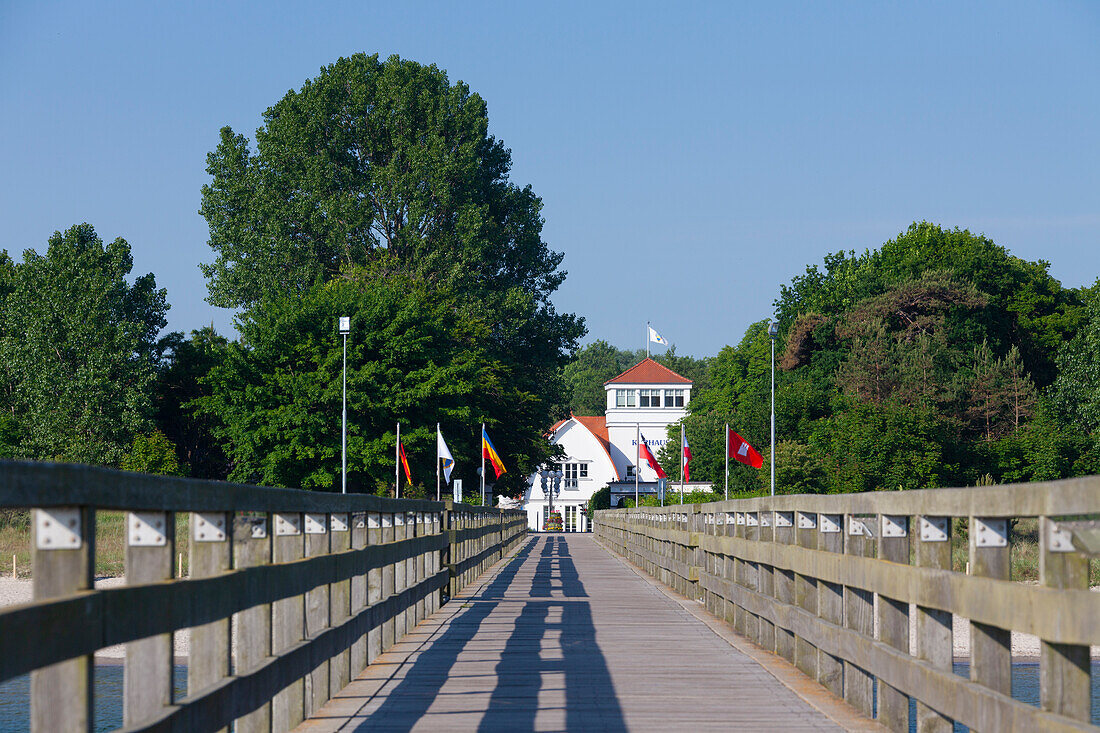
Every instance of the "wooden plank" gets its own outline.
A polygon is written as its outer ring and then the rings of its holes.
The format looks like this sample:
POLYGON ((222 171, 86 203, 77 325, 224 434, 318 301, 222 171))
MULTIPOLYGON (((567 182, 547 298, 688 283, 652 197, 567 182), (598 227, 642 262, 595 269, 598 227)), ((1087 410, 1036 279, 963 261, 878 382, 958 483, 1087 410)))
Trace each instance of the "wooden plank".
MULTIPOLYGON (((874 593, 856 586, 844 585, 845 624, 847 628, 868 639, 872 639, 874 635, 874 593)), ((864 714, 870 716, 874 713, 874 677, 866 670, 845 657, 844 666, 844 700, 864 714)), ((845 518, 844 530, 846 559, 854 557, 872 557, 876 548, 872 539, 866 535, 865 520, 848 514, 845 518)))
MULTIPOLYGON (((1041 641, 1040 656, 1040 701, 1043 709, 1086 722, 1090 720, 1091 693, 1090 678, 1090 658, 1088 645, 1066 645, 1041 641)), ((1087 590, 1089 586, 1089 558, 1073 549, 1068 536, 1056 534, 1054 524, 1049 517, 1040 517, 1040 577, 1043 585, 1054 588, 1087 590)))
MULTIPOLYGON (((188 665, 188 694, 193 695, 207 688, 217 685, 230 674, 231 649, 230 632, 230 620, 228 616, 218 620, 192 627, 188 665)), ((231 568, 231 516, 224 513, 203 513, 193 512, 190 517, 191 532, 189 573, 194 577, 207 577, 221 575, 231 568)))
MULTIPOLYGON (((370 570, 358 572, 350 579, 349 602, 352 617, 364 612, 368 604, 368 578, 370 570)), ((362 633, 353 642, 349 655, 349 678, 356 678, 368 664, 368 653, 367 649, 369 630, 364 624, 362 633)), ((368 517, 366 512, 351 514, 351 532, 350 541, 352 549, 357 550, 365 548, 368 542, 368 517)))
MULTIPOLYGON (((272 653, 280 656, 303 641, 305 628, 304 613, 305 605, 304 594, 273 602, 272 607, 272 653)), ((277 564, 302 559, 304 551, 303 516, 297 513, 282 515, 274 517, 275 531, 272 546, 272 561, 277 564)), ((291 730, 304 719, 304 682, 301 677, 288 682, 271 700, 272 730, 291 730)))
MULTIPOLYGON (((368 570, 367 577, 367 594, 368 605, 374 606, 382 599, 382 564, 377 564, 368 570)), ((372 623, 368 630, 367 653, 367 664, 373 663, 382 652, 382 631, 380 623, 372 623)), ((382 523, 381 512, 368 512, 368 529, 367 536, 368 546, 376 547, 382 543, 382 523)))
MULTIPOLYGON (((877 611, 880 641, 904 653, 909 654, 909 607, 907 601, 890 598, 879 593, 877 611)), ((909 517, 897 515, 879 515, 878 536, 878 560, 904 565, 909 564, 909 517), (891 529, 902 532, 901 536, 890 536, 891 529)), ((890 729, 896 731, 908 731, 909 709, 909 696, 903 691, 878 679, 877 719, 890 729)))
MULTIPOLYGON (((93 718, 92 671, 93 660, 91 654, 33 671, 31 675, 31 729, 36 733, 91 730, 93 718)), ((80 539, 80 547, 68 549, 39 549, 40 526, 56 522, 58 516, 48 517, 39 508, 32 513, 32 592, 35 600, 43 600, 92 589, 95 548, 95 512, 87 507, 73 507, 78 525, 69 527, 80 539)), ((50 629, 56 634, 64 628, 50 625, 50 629)))
MULTIPOLYGON (((173 701, 174 650, 172 633, 166 633, 127 643, 124 665, 124 724, 132 725, 158 714, 173 701)), ((171 580, 175 570, 175 515, 165 512, 136 514, 132 513, 126 515, 127 544, 125 554, 125 574, 127 583, 133 585, 171 580), (155 545, 159 538, 163 538, 163 545, 155 545), (153 544, 134 544, 142 542, 153 544)))
MULTIPOLYGON (((839 627, 844 624, 844 606, 843 585, 820 580, 819 584, 818 615, 826 622, 839 627)), ((817 681, 839 698, 843 698, 843 660, 819 648, 818 659, 817 681)), ((818 548, 824 552, 843 553, 844 528, 842 515, 820 515, 818 522, 818 548)))
MULTIPOLYGON (((819 598, 817 579, 811 575, 796 573, 794 577, 794 601, 797 606, 812 614, 817 614, 819 598)), ((794 517, 796 542, 799 546, 811 549, 818 549, 818 516, 812 513, 796 512, 794 517)), ((795 665, 805 674, 813 679, 818 678, 818 650, 807 639, 795 636, 795 665)))
MULTIPOLYGON (((1011 695, 1011 630, 977 622, 971 618, 970 631, 971 653, 970 680, 1005 695, 1011 695)), ((981 518, 971 516, 969 526, 969 556, 971 575, 1006 580, 1010 579, 1010 539, 1006 520, 993 519, 1003 525, 1005 544, 998 546, 979 546, 979 536, 990 532, 983 528, 981 518)), ((983 721, 982 728, 990 730, 1003 729, 1002 720, 983 721)))
MULTIPOLYGON (((271 626, 272 608, 270 603, 259 603, 254 606, 236 613, 233 622, 235 636, 234 653, 234 676, 248 675, 260 669, 271 655, 272 630, 271 626)), ((237 569, 263 566, 271 563, 272 532, 270 518, 266 513, 238 512, 233 515, 233 566, 237 569)), ((271 706, 269 701, 261 705, 255 710, 235 720, 235 733, 268 733, 271 729, 271 706)))
MULTIPOLYGON (((773 567, 772 572, 774 588, 772 593, 778 602, 787 605, 793 605, 795 601, 795 573, 789 569, 773 567)), ((795 539, 794 512, 775 513, 774 540, 776 544, 789 545, 793 544, 795 539)), ((795 637, 792 631, 777 625, 775 629, 775 652, 792 664, 795 662, 795 637)))
MULTIPOLYGON (((396 569, 392 556, 388 555, 383 562, 381 570, 382 578, 382 598, 387 599, 393 596, 395 591, 395 577, 396 569)), ((381 648, 383 652, 392 647, 395 641, 395 622, 392 612, 392 603, 387 607, 388 611, 382 622, 381 635, 381 648)), ((381 539, 383 544, 387 545, 394 542, 395 535, 394 518, 394 512, 384 512, 380 515, 382 520, 381 539)))
MULTIPOLYGON (((330 698, 330 660, 321 655, 316 656, 311 670, 304 680, 304 696, 305 716, 309 717, 330 698)), ((305 594, 305 639, 315 639, 329 627, 330 601, 328 584, 320 583, 305 594)), ((331 536, 329 516, 324 514, 306 514, 305 557, 316 557, 329 553, 331 536)))
MULTIPOLYGON (((951 612, 917 605, 915 617, 915 656, 936 668, 950 673, 953 669, 953 618, 951 612)), ((916 561, 920 567, 951 570, 952 565, 952 523, 949 517, 924 517, 918 518, 916 527, 911 528, 916 549, 916 561)), ((923 733, 950 733, 953 729, 953 721, 934 709, 918 698, 916 702, 917 729, 923 733)))
MULTIPOLYGON (((329 585, 329 612, 328 627, 340 627, 352 614, 350 580, 342 580, 329 585)), ((350 648, 336 651, 329 661, 330 680, 329 685, 329 697, 347 685, 351 678, 350 648)), ((330 552, 335 553, 344 552, 350 549, 352 532, 351 515, 343 514, 330 515, 330 552)))

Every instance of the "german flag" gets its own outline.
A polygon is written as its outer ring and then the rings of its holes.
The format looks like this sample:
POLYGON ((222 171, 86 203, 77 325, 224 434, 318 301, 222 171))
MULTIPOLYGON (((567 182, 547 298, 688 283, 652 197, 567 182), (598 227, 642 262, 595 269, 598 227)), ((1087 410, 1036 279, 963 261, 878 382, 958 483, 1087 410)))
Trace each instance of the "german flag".
POLYGON ((399 446, 400 460, 409 484, 412 485, 412 478, 404 447, 403 442, 399 442, 399 446))
POLYGON ((482 443, 483 458, 487 459, 492 465, 495 471, 497 480, 506 472, 504 465, 483 426, 482 443))

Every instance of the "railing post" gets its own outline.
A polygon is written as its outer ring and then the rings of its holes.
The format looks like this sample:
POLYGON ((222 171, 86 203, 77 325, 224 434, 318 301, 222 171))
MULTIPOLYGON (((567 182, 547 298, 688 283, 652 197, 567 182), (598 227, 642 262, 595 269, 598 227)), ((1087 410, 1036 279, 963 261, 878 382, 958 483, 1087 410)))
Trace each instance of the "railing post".
POLYGON ((392 647, 395 641, 395 625, 394 610, 397 604, 394 598, 395 588, 395 575, 396 571, 394 559, 396 555, 393 546, 395 536, 394 517, 393 512, 384 512, 380 515, 382 520, 381 537, 383 545, 389 545, 383 549, 381 574, 382 580, 383 616, 381 634, 381 651, 384 653, 392 647))
MULTIPOLYGON (((428 551, 419 551, 415 563, 415 582, 418 584, 427 578, 426 572, 430 572, 426 562, 428 551)), ((430 524, 427 520, 427 515, 423 512, 415 512, 415 535, 422 538, 429 534, 430 524)), ((414 626, 427 617, 427 598, 421 589, 416 605, 416 616, 414 626)))
MULTIPOLYGON (((795 600, 794 591, 794 575, 793 571, 773 567, 774 597, 777 602, 788 605, 793 605, 795 600)), ((774 516, 775 523, 774 536, 775 545, 790 545, 794 543, 794 512, 788 511, 775 511, 774 516)), ((775 632, 775 652, 791 663, 795 663, 795 639, 792 631, 776 625, 775 632)))
MULTIPOLYGON (((235 630, 236 640, 234 668, 238 674, 249 674, 267 661, 271 654, 272 630, 271 604, 259 604, 235 614, 235 630)), ((241 512, 233 514, 233 543, 234 567, 241 569, 266 565, 271 561, 271 534, 267 515, 262 513, 241 512)), ((271 705, 269 701, 253 712, 235 720, 235 733, 268 733, 271 729, 271 705)))
MULTIPOLYGON (((936 668, 949 672, 953 670, 953 621, 951 612, 917 605, 915 623, 915 655, 936 668)), ((917 545, 916 558, 918 566, 951 571, 952 565, 951 518, 946 516, 922 516, 918 518, 919 527, 915 538, 917 545)), ((916 704, 917 729, 923 733, 950 733, 953 729, 953 721, 918 700, 916 704)))
MULTIPOLYGON (((794 585, 795 605, 812 615, 817 616, 819 612, 818 605, 818 582, 815 577, 802 574, 795 574, 794 585)), ((797 511, 795 518, 796 543, 801 547, 813 550, 818 549, 818 517, 817 513, 797 511)), ((818 657, 817 648, 805 639, 795 636, 795 665, 813 680, 818 678, 818 657)))
MULTIPOLYGON (((841 628, 844 624, 843 611, 843 585, 818 580, 818 615, 826 622, 841 628)), ((825 552, 836 553, 843 553, 843 514, 819 514, 818 519, 818 549, 825 552)), ((843 697, 843 660, 819 649, 818 658, 817 681, 838 697, 843 697)))
MULTIPOLYGON (((971 657, 970 680, 1006 695, 1011 696, 1011 631, 971 621, 971 657)), ((969 531, 969 552, 971 575, 1006 580, 1010 579, 1010 553, 1008 520, 999 518, 984 518, 971 516, 969 531)), ((985 729, 993 730, 1004 729, 1006 721, 992 720, 986 722, 985 729)))
MULTIPOLYGON (((323 583, 306 592, 305 629, 305 639, 312 639, 324 631, 328 626, 330 610, 328 585, 323 583)), ((329 698, 330 665, 328 659, 323 659, 310 671, 305 680, 305 717, 310 718, 329 698)), ((329 517, 325 514, 306 513, 305 518, 305 558, 328 554, 331 537, 329 530, 329 517)))
MULTIPOLYGON (((32 548, 33 599, 40 601, 92 589, 95 552, 95 510, 89 507, 33 509, 32 548)), ((93 657, 88 655, 31 672, 31 729, 37 733, 92 730, 93 716, 93 657)))
MULTIPOLYGON (((361 620, 357 625, 356 638, 353 640, 349 656, 349 677, 354 680, 368 665, 368 649, 369 627, 361 620)), ((368 606, 368 579, 370 570, 356 573, 351 579, 349 604, 352 615, 357 616, 363 613, 368 606)), ((361 550, 367 547, 368 539, 367 512, 354 512, 350 518, 350 546, 352 550, 361 550)))
MULTIPOLYGON (((336 627, 345 623, 351 616, 350 579, 331 584, 329 588, 329 627, 336 627)), ((351 547, 351 515, 347 513, 335 513, 330 515, 330 551, 334 554, 347 552, 351 547)), ((351 681, 350 646, 337 652, 330 660, 329 697, 333 696, 351 681)))
MULTIPOLYGON (((909 607, 907 602, 895 600, 879 594, 878 609, 879 637, 883 643, 909 654, 909 607)), ((909 516, 879 514, 879 560, 909 565, 909 543, 908 530, 909 516)), ((897 731, 908 731, 909 702, 908 695, 878 679, 878 703, 877 718, 890 729, 897 731)))
MULTIPOLYGON (((1087 723, 1090 719, 1090 662, 1088 646, 1058 644, 1041 641, 1040 658, 1040 699, 1042 708, 1087 723)), ((1089 590, 1089 562, 1086 556, 1075 551, 1068 532, 1057 530, 1053 521, 1048 517, 1040 517, 1040 570, 1041 582, 1044 586, 1064 590, 1089 590)))
MULTIPOLYGON (((409 548, 402 545, 395 549, 394 561, 393 565, 395 604, 393 639, 395 643, 406 634, 408 610, 404 605, 404 599, 400 598, 400 594, 408 588, 406 556, 409 548)), ((408 529, 405 511, 398 511, 393 514, 393 531, 395 543, 399 543, 408 537, 408 529)))
MULTIPOLYGON (((873 591, 853 586, 844 586, 845 623, 847 627, 870 640, 874 635, 874 596, 873 591)), ((873 715, 874 678, 868 672, 845 659, 844 664, 844 700, 868 717, 873 715)), ((864 519, 851 515, 846 515, 845 554, 860 557, 872 557, 874 553, 874 543, 864 519)))
MULTIPOLYGON (((384 561, 380 555, 374 555, 374 561, 367 573, 367 602, 371 609, 371 621, 367 634, 367 665, 372 663, 382 654, 382 625, 379 620, 382 610, 379 606, 383 598, 382 565, 384 561)), ((369 512, 367 516, 367 540, 368 546, 376 547, 382 543, 382 514, 378 512, 369 512)))
MULTIPOLYGON (((774 652, 776 648, 776 628, 774 624, 762 616, 757 616, 757 634, 756 643, 765 649, 774 652)), ((764 563, 757 563, 757 593, 767 598, 774 597, 775 593, 774 572, 773 567, 764 563)), ((758 537, 760 542, 774 542, 775 538, 774 526, 774 511, 759 511, 759 518, 758 537)))
MULTIPOLYGON (((230 674, 230 618, 225 618, 192 628, 191 633, 188 669, 188 694, 192 695, 220 682, 230 674)), ((190 516, 191 528, 190 559, 190 575, 195 578, 217 576, 230 570, 232 557, 230 516, 223 512, 207 513, 192 512, 190 516)))
MULTIPOLYGON (((302 640, 304 628, 304 594, 276 601, 272 605, 272 653, 278 655, 302 640)), ((272 546, 272 562, 285 563, 301 559, 304 551, 304 536, 302 532, 302 516, 299 512, 274 515, 274 534, 272 546)), ((290 683, 272 698, 272 730, 280 731, 291 730, 304 720, 304 680, 298 679, 290 683)))
MULTIPOLYGON (((124 724, 134 725, 152 717, 173 702, 173 634, 169 633, 127 643, 124 667, 124 724)), ((172 580, 174 574, 175 542, 175 527, 174 514, 166 512, 129 512, 125 515, 126 535, 125 574, 128 586, 172 580)))

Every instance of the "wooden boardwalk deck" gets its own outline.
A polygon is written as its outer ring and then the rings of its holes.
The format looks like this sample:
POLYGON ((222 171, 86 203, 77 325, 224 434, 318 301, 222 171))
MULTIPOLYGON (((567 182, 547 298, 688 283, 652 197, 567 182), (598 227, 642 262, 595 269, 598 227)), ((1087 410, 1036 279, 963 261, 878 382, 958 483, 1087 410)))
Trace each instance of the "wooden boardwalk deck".
POLYGON ((810 730, 873 729, 877 727, 838 702, 807 703, 820 693, 797 694, 759 663, 720 637, 717 622, 707 623, 693 603, 674 597, 595 542, 591 535, 534 535, 511 556, 414 630, 297 730, 304 731, 488 731, 599 730, 603 731, 810 730))

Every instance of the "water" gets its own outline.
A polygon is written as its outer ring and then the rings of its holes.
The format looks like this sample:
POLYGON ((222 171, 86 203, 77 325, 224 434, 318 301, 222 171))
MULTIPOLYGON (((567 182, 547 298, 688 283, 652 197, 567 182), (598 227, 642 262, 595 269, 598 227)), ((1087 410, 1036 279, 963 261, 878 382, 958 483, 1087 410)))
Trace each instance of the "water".
MULTIPOLYGON (((123 726, 123 666, 119 664, 97 664, 94 668, 94 686, 95 692, 94 731, 112 731, 123 726)), ((30 675, 24 675, 0 684, 0 733, 23 733, 30 730, 30 675)), ((186 693, 186 666, 176 665, 174 673, 175 697, 182 698, 186 693)))
MULTIPOLYGON (((1012 663, 1012 698, 1038 708, 1040 701, 1040 668, 1038 662, 1032 663, 1012 663)), ((1100 661, 1094 659, 1091 663, 1091 723, 1100 726, 1100 661)), ((954 674, 969 679, 969 662, 954 662, 954 674)), ((910 698, 909 727, 911 733, 916 731, 916 713, 915 702, 910 698)), ((954 733, 961 733, 969 730, 966 726, 954 723, 954 733)))

